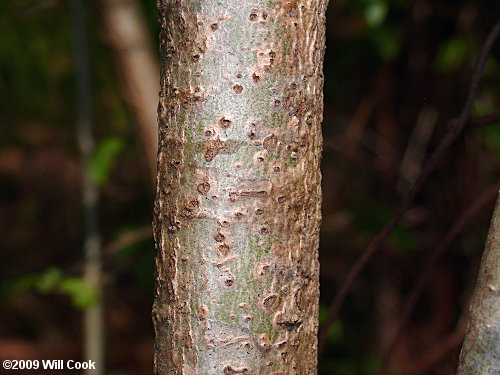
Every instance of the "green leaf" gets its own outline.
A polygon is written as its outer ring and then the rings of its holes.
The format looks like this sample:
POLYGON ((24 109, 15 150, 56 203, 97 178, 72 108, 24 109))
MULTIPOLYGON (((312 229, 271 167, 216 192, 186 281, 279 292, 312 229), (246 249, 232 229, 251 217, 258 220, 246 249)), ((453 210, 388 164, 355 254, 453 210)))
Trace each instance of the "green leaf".
POLYGON ((442 73, 453 70, 460 66, 465 59, 469 44, 466 38, 460 37, 454 37, 442 44, 437 54, 434 65, 436 70, 440 73, 442 73))
POLYGON ((46 270, 37 278, 33 282, 33 286, 36 291, 42 294, 48 294, 54 291, 58 286, 60 282, 62 277, 62 273, 60 269, 53 267, 46 270))
POLYGON ((29 274, 18 278, 9 285, 4 286, 2 289, 1 298, 6 298, 16 293, 28 290, 32 290, 41 294, 62 293, 70 297, 73 307, 81 310, 89 308, 97 302, 99 298, 97 291, 90 285, 81 278, 70 276, 65 276, 63 272, 57 267, 51 267, 39 274, 29 274))
POLYGON ((73 277, 68 277, 63 279, 59 287, 60 291, 69 296, 74 307, 81 310, 86 309, 97 303, 99 297, 95 289, 83 280, 84 279, 73 277))
POLYGON ((365 19, 367 23, 370 27, 375 27, 381 25, 385 21, 388 10, 388 5, 384 2, 380 1, 376 1, 369 4, 365 9, 365 19))
POLYGON ((400 40, 400 34, 397 29, 388 25, 384 25, 383 27, 379 27, 369 30, 367 35, 369 39, 373 44, 381 58, 385 61, 389 60, 394 57, 397 52, 399 48, 400 40))
POLYGON ((97 185, 101 186, 106 185, 109 181, 109 175, 118 154, 124 147, 124 141, 117 137, 108 137, 101 142, 95 150, 91 158, 88 171, 91 177, 97 185))
POLYGON ((481 128, 481 134, 484 141, 487 147, 491 150, 497 153, 500 153, 500 123, 495 124, 491 124, 487 126, 481 128))

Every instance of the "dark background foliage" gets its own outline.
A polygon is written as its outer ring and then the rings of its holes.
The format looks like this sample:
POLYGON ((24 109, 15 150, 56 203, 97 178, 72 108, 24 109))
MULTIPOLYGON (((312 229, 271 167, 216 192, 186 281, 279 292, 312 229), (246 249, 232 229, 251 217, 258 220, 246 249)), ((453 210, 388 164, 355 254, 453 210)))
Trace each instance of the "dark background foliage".
MULTIPOLYGON (((324 202, 321 247, 321 320, 349 269, 373 236, 391 219, 428 156, 447 131, 446 122, 460 112, 466 96, 472 68, 483 40, 500 13, 500 5, 497 1, 363 0, 332 0, 329 7, 325 66, 325 101, 323 179, 324 202)), ((67 1, 59 0, 0 1, 0 276, 0 358, 77 359, 81 357, 81 311, 94 302, 94 292, 81 280, 83 235, 80 168, 76 134, 75 62, 73 57, 72 20, 67 1)), ((134 119, 118 88, 118 80, 103 29, 97 2, 85 2, 88 22, 97 149, 91 163, 92 174, 100 186, 100 229, 105 249, 107 365, 110 374, 152 374, 153 332, 149 314, 153 296, 154 246, 148 234, 152 215, 153 191, 137 139, 134 119), (122 246, 115 242, 133 237, 122 246)), ((375 374, 391 341, 402 308, 425 262, 460 216, 499 179, 500 123, 468 127, 447 153, 385 245, 355 283, 338 318, 329 330, 327 347, 320 363, 320 374, 375 374)), ((493 204, 493 199, 471 218, 436 266, 390 360, 395 374, 454 374, 463 332, 464 314, 473 288, 493 204), (437 345, 445 348, 437 359, 432 357, 437 345)), ((497 45, 487 62, 480 89, 471 116, 491 115, 500 109, 500 49, 497 45)), ((142 0, 143 10, 155 42, 159 31, 154 1, 142 0)))

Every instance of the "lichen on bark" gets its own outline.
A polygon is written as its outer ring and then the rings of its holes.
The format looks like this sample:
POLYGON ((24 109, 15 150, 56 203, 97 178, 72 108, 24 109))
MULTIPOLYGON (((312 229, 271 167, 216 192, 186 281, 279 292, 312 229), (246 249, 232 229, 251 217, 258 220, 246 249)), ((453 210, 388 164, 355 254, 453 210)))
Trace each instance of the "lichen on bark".
POLYGON ((157 272, 153 318, 156 332, 155 373, 197 375, 241 374, 306 375, 316 373, 316 338, 318 322, 318 251, 321 194, 319 165, 321 152, 322 89, 323 85, 322 64, 324 49, 326 0, 272 1, 159 0, 158 6, 160 13, 161 90, 159 108, 159 140, 157 194, 155 204, 154 230, 157 247, 157 272))

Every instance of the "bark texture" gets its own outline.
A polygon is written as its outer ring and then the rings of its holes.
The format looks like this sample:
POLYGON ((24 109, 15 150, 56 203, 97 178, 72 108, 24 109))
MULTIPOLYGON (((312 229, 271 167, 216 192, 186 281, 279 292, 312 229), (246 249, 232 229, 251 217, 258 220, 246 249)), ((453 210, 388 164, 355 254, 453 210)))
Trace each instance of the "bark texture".
POLYGON ((460 356, 458 374, 463 375, 481 374, 486 375, 500 374, 500 197, 498 198, 492 220, 485 250, 482 259, 477 282, 470 310, 470 315, 466 335, 460 356))
POLYGON ((159 114, 158 176, 154 228, 157 251, 157 273, 153 318, 156 332, 155 373, 193 375, 247 374, 300 375, 316 374, 319 282, 318 249, 321 199, 320 176, 322 101, 326 0, 273 1, 159 0, 158 5, 161 24, 161 84, 159 114))

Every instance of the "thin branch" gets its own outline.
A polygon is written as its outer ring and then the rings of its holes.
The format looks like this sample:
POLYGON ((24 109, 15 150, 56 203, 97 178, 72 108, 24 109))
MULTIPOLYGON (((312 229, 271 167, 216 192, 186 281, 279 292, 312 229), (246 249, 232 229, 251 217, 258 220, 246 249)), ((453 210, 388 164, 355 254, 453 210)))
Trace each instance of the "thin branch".
POLYGON ((361 139, 366 126, 374 110, 377 101, 376 92, 373 94, 371 93, 364 98, 359 104, 349 124, 346 129, 345 136, 343 141, 342 152, 344 152, 346 156, 351 157, 355 154, 356 150, 361 139))
POLYGON ((482 116, 474 117, 470 119, 470 124, 475 127, 477 127, 500 123, 500 113, 493 113, 495 114, 491 114, 482 116))
POLYGON ((370 259, 381 249, 385 241, 397 226, 410 207, 416 196, 422 188, 424 183, 430 175, 436 168, 445 155, 450 146, 454 143, 464 130, 472 106, 476 97, 483 70, 492 46, 500 33, 500 18, 487 37, 482 47, 475 66, 470 82, 468 94, 461 112, 459 116, 451 120, 448 124, 448 131, 439 144, 424 166, 413 186, 409 191, 394 217, 381 232, 378 233, 363 252, 358 260, 352 267, 333 301, 332 301, 328 315, 319 333, 318 354, 320 358, 325 348, 327 338, 327 332, 337 316, 344 301, 354 282, 370 259))
POLYGON ((140 241, 150 238, 152 239, 152 229, 150 225, 148 225, 138 229, 134 231, 125 233, 119 237, 115 240, 106 245, 103 250, 103 254, 111 256, 114 255, 120 250, 125 247, 132 245, 140 241))
POLYGON ((415 375, 430 372, 437 364, 441 363, 446 356, 455 349, 459 348, 463 341, 465 335, 467 319, 465 319, 466 313, 464 315, 458 324, 455 330, 447 336, 439 340, 421 357, 417 360, 405 364, 404 368, 400 369, 402 373, 410 375, 415 374, 415 375))
POLYGON ((404 329, 411 315, 426 284, 432 273, 437 262, 445 252, 449 248, 472 219, 494 200, 500 187, 500 181, 490 188, 471 204, 469 208, 457 219, 439 246, 434 249, 429 256, 423 269, 414 285, 401 314, 399 323, 397 325, 396 333, 383 358, 383 364, 380 371, 380 375, 385 373, 392 355, 398 343, 404 329))

